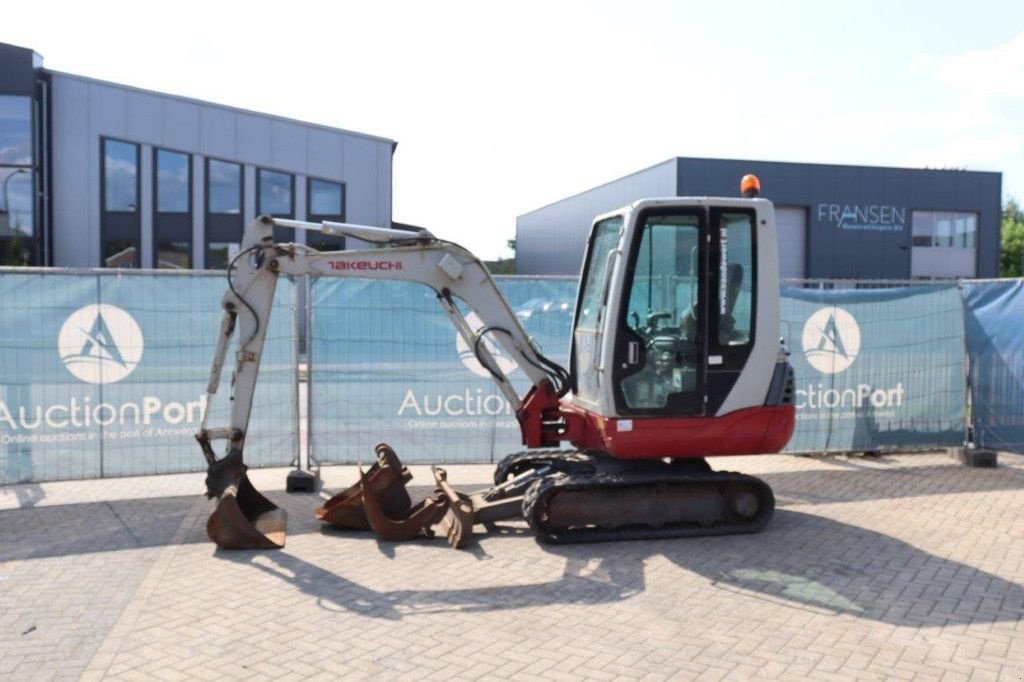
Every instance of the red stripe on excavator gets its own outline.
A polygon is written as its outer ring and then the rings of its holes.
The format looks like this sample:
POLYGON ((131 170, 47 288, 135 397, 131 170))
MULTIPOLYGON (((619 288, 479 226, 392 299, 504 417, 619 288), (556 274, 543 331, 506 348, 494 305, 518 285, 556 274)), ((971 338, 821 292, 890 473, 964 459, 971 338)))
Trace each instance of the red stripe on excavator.
POLYGON ((576 447, 602 450, 620 459, 686 458, 724 455, 767 454, 779 452, 789 440, 795 427, 795 406, 766 406, 743 409, 716 417, 664 418, 606 418, 575 406, 563 405, 562 412, 586 421, 581 434, 572 442, 576 447))

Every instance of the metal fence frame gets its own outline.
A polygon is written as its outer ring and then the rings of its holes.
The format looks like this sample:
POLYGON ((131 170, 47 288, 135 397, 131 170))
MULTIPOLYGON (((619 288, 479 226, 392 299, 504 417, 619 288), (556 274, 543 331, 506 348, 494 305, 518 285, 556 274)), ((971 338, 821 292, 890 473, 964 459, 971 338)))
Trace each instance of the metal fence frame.
MULTIPOLYGON (((309 465, 321 466, 321 460, 317 459, 315 449, 313 445, 313 374, 312 369, 315 356, 315 341, 312 335, 313 323, 313 316, 312 293, 314 283, 319 280, 338 280, 329 275, 309 274, 305 276, 306 303, 305 310, 306 332, 305 346, 306 354, 306 397, 305 401, 306 415, 305 425, 306 429, 305 446, 306 457, 309 465)), ((516 282, 579 282, 579 276, 570 274, 492 274, 496 282, 503 282, 507 281, 516 282)))
MULTIPOLYGON (((0 276, 70 276, 95 277, 98 284, 102 278, 113 279, 140 277, 205 279, 208 278, 226 278, 226 270, 188 270, 141 268, 82 268, 74 267, 0 266, 0 276)), ((298 366, 293 373, 294 378, 292 390, 295 413, 296 435, 294 446, 296 454, 292 464, 301 464, 302 440, 302 431, 299 378, 298 366)), ((292 330, 292 354, 297 363, 300 359, 299 348, 299 288, 296 284, 292 291, 292 300, 287 304, 292 318, 290 326, 292 330)), ((100 450, 99 455, 100 478, 111 478, 103 472, 104 463, 103 451, 105 444, 101 439, 99 445, 100 450)), ((194 471, 202 471, 207 467, 197 451, 197 464, 194 471)), ((209 331, 211 339, 215 339, 218 329, 212 326, 209 331)), ((70 478, 44 479, 48 480, 77 480, 70 478)), ((228 387, 222 386, 221 390, 228 390, 228 387)), ((158 474, 165 472, 152 472, 158 474)), ((292 277, 287 278, 294 281, 292 277)))
MULTIPOLYGON (((321 278, 317 276, 305 276, 302 283, 296 278, 290 278, 295 284, 290 304, 293 356, 299 364, 306 362, 307 372, 301 373, 299 367, 295 367, 293 393, 297 432, 294 463, 306 467, 320 464, 313 446, 314 415, 313 404, 313 364, 316 360, 316 348, 312 335, 314 310, 312 294, 314 282, 321 278), (306 382, 306 395, 302 395, 300 384, 306 382), (306 338, 305 353, 301 347, 301 338, 306 338), (304 421, 301 412, 304 405, 306 413, 304 421)), ((224 270, 117 269, 99 268, 63 268, 0 266, 0 277, 7 275, 76 276, 93 276, 98 278, 163 277, 212 278, 227 276, 224 270)), ((919 280, 874 279, 870 280, 814 279, 783 279, 780 286, 822 290, 835 289, 873 289, 944 285, 955 285, 960 289, 965 282, 980 283, 1006 280, 997 278, 970 278, 919 280)), ((972 389, 970 377, 970 360, 965 337, 963 353, 964 357, 965 417, 963 442, 968 445, 973 438, 972 389)), ((496 281, 578 281, 578 276, 508 275, 496 275, 496 281)), ((923 446, 918 448, 880 448, 881 452, 906 452, 926 451, 928 447, 923 446)), ((842 454, 842 451, 830 451, 826 454, 842 454)), ((210 329, 211 336, 217 330, 210 329)))

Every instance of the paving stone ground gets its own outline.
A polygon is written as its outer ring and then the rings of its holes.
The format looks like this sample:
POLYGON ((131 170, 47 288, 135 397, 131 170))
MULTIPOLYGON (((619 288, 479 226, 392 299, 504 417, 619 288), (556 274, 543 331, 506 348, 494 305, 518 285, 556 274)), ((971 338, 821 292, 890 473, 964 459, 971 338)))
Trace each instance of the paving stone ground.
MULTIPOLYGON (((187 475, 0 488, 0 679, 93 678, 226 679, 384 678, 645 679, 1024 679, 1024 457, 1001 453, 998 469, 966 469, 940 453, 864 459, 774 456, 713 461, 713 466, 761 475, 775 490, 779 506, 770 527, 759 535, 560 547, 539 546, 522 523, 507 523, 466 551, 451 550, 440 540, 395 544, 322 530, 313 519, 314 496, 283 493, 283 470, 253 471, 254 482, 291 515, 287 547, 277 552, 221 552, 205 539, 205 520, 213 505, 200 496, 202 476, 187 475)), ((491 467, 449 467, 450 480, 463 489, 487 483, 491 467)), ((324 469, 328 491, 354 478, 350 467, 324 469)), ((429 481, 426 470, 414 467, 415 481, 429 481)))

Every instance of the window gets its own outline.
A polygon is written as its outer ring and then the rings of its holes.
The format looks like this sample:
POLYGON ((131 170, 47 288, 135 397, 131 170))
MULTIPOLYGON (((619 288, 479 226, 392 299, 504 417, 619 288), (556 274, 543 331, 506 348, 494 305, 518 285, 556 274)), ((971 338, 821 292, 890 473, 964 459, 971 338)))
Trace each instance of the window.
POLYGON ((205 267, 211 269, 223 269, 237 252, 243 233, 242 215, 243 197, 243 168, 241 164, 208 158, 206 162, 206 244, 205 267))
POLYGON ((291 217, 294 211, 293 190, 294 177, 289 174, 263 169, 259 169, 257 187, 258 213, 281 217, 291 217))
POLYGON ((103 172, 104 184, 104 212, 136 212, 138 208, 138 179, 139 147, 135 144, 109 139, 104 140, 103 172))
POLYGON ((749 344, 751 340, 753 297, 753 270, 752 215, 744 213, 722 213, 720 225, 720 249, 718 338, 720 346, 737 346, 749 344))
MULTIPOLYGON (((32 131, 32 103, 30 97, 16 96, 0 96, 0 191, 0 238, 34 236, 34 211, 32 131)), ((23 259, 21 253, 13 255, 11 262, 21 263, 23 259)), ((30 245, 22 242, 20 247, 30 249, 30 245)))
POLYGON ((621 216, 606 219, 595 225, 592 231, 586 257, 585 273, 582 277, 582 286, 576 315, 578 320, 573 333, 572 348, 572 372, 575 383, 575 394, 585 400, 596 403, 599 395, 596 374, 592 369, 597 360, 598 348, 596 343, 598 332, 600 301, 611 253, 618 246, 623 220, 621 216))
POLYGON ((242 197, 242 168, 240 164, 227 162, 214 159, 207 159, 207 213, 215 215, 241 215, 242 197))
POLYGON ((343 184, 310 178, 308 182, 308 209, 307 213, 311 216, 340 219, 344 220, 344 188, 343 184))
POLYGON ((128 268, 135 267, 138 257, 137 248, 134 242, 129 240, 115 240, 105 240, 103 254, 104 266, 114 268, 128 268))
POLYGON ((155 154, 156 199, 157 213, 190 213, 190 187, 191 183, 190 160, 188 155, 157 148, 155 154))
POLYGON ((206 260, 206 268, 211 269, 226 269, 230 262, 240 252, 240 244, 237 242, 210 242, 207 247, 206 260))
POLYGON ((621 388, 626 408, 632 410, 665 410, 687 412, 695 409, 702 360, 700 352, 703 308, 700 304, 700 243, 701 217, 694 212, 650 214, 643 224, 639 246, 632 257, 635 267, 627 295, 621 351, 617 351, 616 368, 621 370, 621 388))
POLYGON ((30 98, 19 96, 0 96, 0 166, 30 166, 32 162, 32 125, 31 121, 32 107, 30 98))
POLYGON ((977 220, 977 213, 930 211, 914 211, 912 215, 912 242, 915 247, 975 248, 976 244, 977 220))
POLYGON ((156 268, 187 269, 191 267, 192 223, 191 158, 188 154, 155 147, 153 157, 154 214, 153 219, 155 251, 153 264, 156 268))
POLYGON ((191 265, 190 241, 160 241, 157 245, 157 260, 156 267, 162 269, 189 269, 191 265))
MULTIPOLYGON (((345 186, 340 183, 312 178, 307 178, 307 219, 314 222, 328 221, 345 222, 345 186)), ((345 241, 344 237, 324 235, 319 233, 307 233, 307 245, 322 251, 341 250, 345 248, 345 241)))
POLYGON ((25 236, 31 236, 33 232, 34 219, 33 184, 32 180, 33 176, 31 169, 26 167, 0 167, 0 187, 2 191, 0 198, 0 238, 12 237, 16 233, 25 236))
POLYGON ((101 264, 107 267, 140 267, 139 248, 141 238, 141 213, 139 209, 139 145, 124 141, 101 137, 101 264))

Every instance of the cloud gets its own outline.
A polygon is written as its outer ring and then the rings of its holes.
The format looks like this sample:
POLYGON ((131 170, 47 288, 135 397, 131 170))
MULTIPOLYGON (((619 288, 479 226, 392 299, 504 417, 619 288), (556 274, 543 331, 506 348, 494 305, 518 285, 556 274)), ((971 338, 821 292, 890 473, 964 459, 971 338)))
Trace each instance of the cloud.
POLYGON ((1024 31, 1007 42, 985 50, 976 50, 954 55, 920 54, 912 62, 912 72, 935 75, 947 86, 981 97, 1002 97, 1016 99, 1024 98, 1024 90, 1019 87, 1024 80, 1024 31))
POLYGON ((950 106, 907 114, 905 125, 914 126, 920 135, 904 157, 907 164, 946 167, 982 168, 1004 171, 1004 187, 1008 195, 1018 195, 1023 188, 1021 157, 1024 151, 1024 113, 1022 109, 1024 74, 1024 31, 1009 40, 987 49, 965 51, 958 54, 918 54, 911 63, 911 73, 917 78, 933 80, 950 106))

